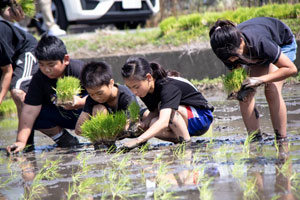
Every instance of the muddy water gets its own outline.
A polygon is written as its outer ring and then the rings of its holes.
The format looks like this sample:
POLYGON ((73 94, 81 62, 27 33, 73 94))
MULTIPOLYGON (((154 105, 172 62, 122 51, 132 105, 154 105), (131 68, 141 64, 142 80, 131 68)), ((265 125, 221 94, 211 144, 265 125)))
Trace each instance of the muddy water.
POLYGON ((143 148, 125 154, 109 153, 103 150, 95 151, 92 145, 83 138, 79 138, 83 145, 73 149, 66 149, 54 148, 53 141, 39 133, 35 135, 36 150, 33 152, 7 157, 3 148, 15 140, 16 132, 16 123, 14 118, 6 121, 0 132, 0 182, 0 199, 20 199, 27 197, 34 199, 114 199, 174 199, 231 199, 300 199, 300 85, 293 86, 284 88, 284 98, 287 104, 288 114, 288 133, 289 141, 278 145, 274 145, 274 136, 267 105, 262 90, 257 91, 257 107, 260 113, 261 130, 265 133, 263 141, 244 145, 246 134, 237 102, 225 100, 226 95, 219 92, 203 92, 209 101, 215 106, 215 119, 212 130, 202 137, 196 137, 192 139, 192 143, 187 145, 171 145, 171 143, 154 140, 149 141, 150 145, 148 150, 143 148), (56 176, 51 181, 48 177, 40 179, 42 172, 50 172, 50 178, 56 171, 56 176), (52 161, 52 168, 42 169, 48 160, 52 161))

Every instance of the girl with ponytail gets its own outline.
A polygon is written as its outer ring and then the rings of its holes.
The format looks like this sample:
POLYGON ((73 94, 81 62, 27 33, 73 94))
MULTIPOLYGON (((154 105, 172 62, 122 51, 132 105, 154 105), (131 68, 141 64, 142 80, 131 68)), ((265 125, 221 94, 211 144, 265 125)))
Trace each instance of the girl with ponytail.
MULTIPOLYGON (((243 88, 255 88, 263 84, 265 85, 265 95, 269 106, 271 119, 276 137, 278 140, 286 138, 286 129, 287 119, 286 106, 281 94, 283 84, 285 79, 297 73, 297 68, 293 62, 296 58, 296 52, 297 46, 295 38, 289 27, 279 20, 274 18, 262 17, 258 17, 244 22, 236 26, 231 21, 225 20, 218 20, 210 30, 209 35, 212 49, 217 56, 226 66, 230 70, 243 66, 247 71, 249 76, 242 85, 243 88)), ((254 132, 260 133, 259 122, 259 116, 255 106, 254 92, 248 96, 247 99, 239 102, 243 119, 249 135, 254 132)))
POLYGON ((176 77, 168 77, 166 72, 158 63, 152 62, 149 63, 146 59, 139 57, 131 57, 126 62, 122 68, 121 72, 125 83, 130 90, 136 95, 140 97, 147 107, 150 112, 144 115, 140 126, 145 132, 137 138, 125 143, 125 147, 131 149, 145 142, 149 139, 153 137, 176 143, 190 141, 190 136, 198 136, 204 134, 209 128, 213 120, 212 112, 213 108, 202 95, 190 82, 185 79, 176 77))

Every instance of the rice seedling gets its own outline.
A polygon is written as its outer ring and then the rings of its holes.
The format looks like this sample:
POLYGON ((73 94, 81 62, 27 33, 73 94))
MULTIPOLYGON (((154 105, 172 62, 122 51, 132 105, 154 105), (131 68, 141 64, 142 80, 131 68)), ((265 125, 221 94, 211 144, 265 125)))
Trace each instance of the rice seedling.
POLYGON ((197 186, 198 189, 200 193, 200 199, 203 200, 213 200, 213 192, 209 187, 211 183, 214 179, 213 177, 209 178, 206 179, 202 180, 201 181, 201 186, 197 186))
POLYGON ((56 88, 53 89, 56 91, 57 100, 56 104, 58 105, 73 104, 73 100, 74 96, 79 94, 81 91, 80 80, 77 78, 69 76, 66 76, 62 78, 57 79, 56 88))
POLYGON ((257 194, 257 187, 256 185, 257 179, 253 177, 248 177, 246 181, 242 182, 241 181, 241 186, 243 190, 243 193, 244 199, 248 199, 251 200, 255 199, 259 199, 258 195, 257 194))
POLYGON ((118 137, 125 129, 126 124, 126 120, 127 120, 125 112, 119 111, 121 112, 117 112, 114 114, 108 114, 98 113, 94 116, 91 117, 91 119, 84 122, 81 127, 82 131, 82 136, 88 138, 91 142, 96 144, 103 143, 109 146, 114 145, 114 143, 118 137))
MULTIPOLYGON (((16 179, 17 175, 16 170, 15 170, 11 159, 9 159, 9 160, 6 164, 6 169, 9 175, 9 177, 0 177, 0 189, 5 188, 12 182, 16 179)), ((5 163, 6 161, 1 155, 0 159, 0 163, 1 165, 5 163)))
POLYGON ((245 162, 235 162, 231 170, 231 173, 233 177, 237 179, 241 179, 244 175, 245 166, 245 162))
POLYGON ((225 77, 223 81, 224 88, 225 90, 228 94, 232 93, 236 93, 237 92, 241 89, 241 85, 245 79, 246 79, 247 75, 246 71, 241 67, 236 69, 235 69, 227 75, 225 77))
POLYGON ((249 156, 251 148, 251 145, 250 145, 255 139, 258 132, 258 130, 256 131, 254 131, 247 135, 247 136, 244 142, 243 147, 243 153, 246 155, 244 156, 249 156))
POLYGON ((33 0, 16 0, 17 4, 20 5, 23 10, 26 16, 27 15, 29 17, 34 17, 36 10, 35 5, 35 1, 33 0))
POLYGON ((186 143, 182 143, 180 144, 174 148, 173 149, 173 154, 175 157, 176 158, 182 161, 185 159, 186 151, 186 143))
POLYGON ((277 173, 277 175, 281 174, 286 177, 288 178, 289 176, 290 178, 291 172, 292 159, 290 158, 288 158, 284 163, 283 165, 279 166, 276 165, 277 173))
POLYGON ((13 100, 14 99, 7 99, 3 101, 0 106, 0 114, 3 115, 3 114, 16 113, 17 111, 16 105, 15 104, 13 100))
POLYGON ((140 108, 137 102, 133 101, 133 103, 132 101, 128 107, 129 115, 130 115, 130 119, 131 123, 135 123, 139 121, 139 116, 140 108))
POLYGON ((93 192, 95 192, 95 185, 97 182, 96 178, 91 177, 87 178, 84 179, 83 176, 86 176, 89 171, 91 170, 91 166, 87 164, 87 160, 92 156, 90 155, 86 155, 86 153, 80 152, 76 158, 79 162, 79 170, 75 173, 72 174, 72 184, 69 184, 68 191, 66 194, 66 196, 68 200, 73 199, 87 199, 87 195, 88 196, 93 192))
POLYGON ((175 192, 170 192, 171 185, 165 177, 165 176, 168 172, 168 164, 166 163, 160 162, 159 168, 157 172, 156 179, 155 177, 156 183, 156 187, 154 193, 154 200, 164 200, 175 199, 174 195, 172 194, 175 192))
POLYGON ((300 173, 294 172, 290 178, 291 182, 291 187, 293 192, 297 198, 298 199, 300 199, 300 173))
POLYGON ((161 162, 162 158, 162 156, 165 154, 162 152, 157 155, 155 154, 156 157, 155 158, 153 161, 153 164, 157 164, 161 162))
POLYGON ((110 168, 106 168, 104 172, 104 176, 101 178, 104 179, 100 182, 106 183, 105 184, 101 186, 102 199, 128 199, 137 195, 133 194, 129 194, 131 193, 129 192, 133 190, 133 186, 132 183, 130 179, 128 170, 125 169, 131 165, 130 161, 129 163, 130 157, 129 155, 125 157, 120 161, 119 160, 120 155, 121 157, 121 153, 117 153, 117 154, 113 156, 110 160, 112 163, 112 167, 110 168))
POLYGON ((45 190, 45 188, 42 182, 44 180, 53 180, 60 177, 60 174, 58 173, 59 167, 59 165, 60 159, 52 161, 53 160, 46 160, 46 161, 42 168, 36 175, 28 191, 25 191, 23 199, 28 200, 40 198, 40 196, 45 190))

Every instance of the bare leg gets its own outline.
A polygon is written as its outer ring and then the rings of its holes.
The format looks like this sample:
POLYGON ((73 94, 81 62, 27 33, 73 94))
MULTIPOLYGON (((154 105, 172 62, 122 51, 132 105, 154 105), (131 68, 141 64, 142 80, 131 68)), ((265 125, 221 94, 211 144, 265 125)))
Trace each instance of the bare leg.
POLYGON ((56 135, 61 132, 63 128, 58 126, 48 129, 39 129, 39 131, 50 137, 52 137, 56 135))
POLYGON ((242 116, 244 123, 249 134, 254 132, 255 131, 259 130, 260 125, 259 124, 259 120, 256 116, 255 110, 255 101, 254 94, 255 96, 254 92, 253 94, 247 97, 247 101, 242 102, 240 101, 239 103, 242 116))
MULTIPOLYGON (((265 94, 269 107, 271 118, 272 123, 275 133, 277 137, 278 136, 282 138, 286 137, 287 117, 287 112, 286 105, 284 101, 281 93, 284 81, 278 81, 280 82, 275 82, 266 84, 265 90, 265 94)), ((270 68, 270 72, 272 72, 278 69, 275 65, 271 65, 270 68)))

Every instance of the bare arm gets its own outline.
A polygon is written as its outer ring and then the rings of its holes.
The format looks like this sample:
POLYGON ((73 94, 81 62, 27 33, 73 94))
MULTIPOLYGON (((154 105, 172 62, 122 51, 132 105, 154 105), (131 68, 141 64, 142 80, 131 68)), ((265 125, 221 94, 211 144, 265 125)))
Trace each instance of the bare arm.
POLYGON ((81 126, 85 121, 90 119, 90 117, 89 113, 85 112, 81 112, 81 113, 77 121, 75 128, 75 132, 77 135, 81 135, 82 133, 81 126))
POLYGON ((159 114, 157 110, 153 111, 151 111, 145 118, 145 120, 144 118, 140 124, 140 126, 143 130, 147 130, 149 127, 152 119, 158 116, 158 114, 159 114))
POLYGON ((36 119, 39 114, 41 109, 41 105, 37 106, 27 105, 29 104, 24 104, 21 115, 19 123, 18 132, 17 138, 15 143, 11 146, 9 146, 8 145, 7 150, 10 154, 11 151, 13 151, 13 153, 16 153, 23 150, 25 148, 27 141, 29 137, 34 123, 36 119), (12 147, 13 145, 14 149, 12 147))
POLYGON ((11 81, 13 73, 13 69, 11 64, 4 66, 1 67, 2 73, 1 81, 0 85, 1 89, 0 96, 0 104, 1 104, 9 89, 9 88, 11 81))
POLYGON ((171 108, 166 108, 161 110, 160 109, 159 116, 158 120, 151 125, 147 131, 142 134, 142 135, 138 137, 139 142, 141 143, 146 141, 151 138, 156 136, 166 128, 169 126, 169 122, 172 110, 171 108))
POLYGON ((280 81, 285 79, 297 73, 297 69, 295 65, 287 56, 282 53, 281 54, 278 60, 275 64, 279 69, 269 74, 258 77, 257 78, 261 79, 264 83, 280 81))

